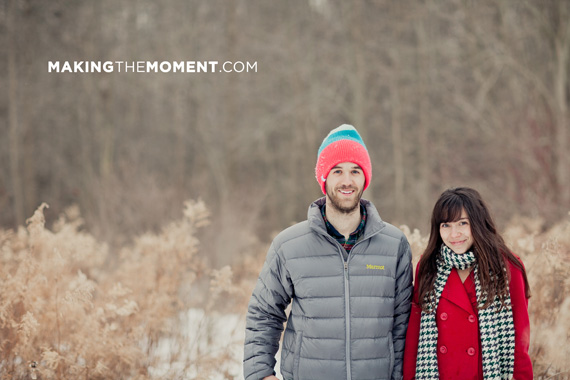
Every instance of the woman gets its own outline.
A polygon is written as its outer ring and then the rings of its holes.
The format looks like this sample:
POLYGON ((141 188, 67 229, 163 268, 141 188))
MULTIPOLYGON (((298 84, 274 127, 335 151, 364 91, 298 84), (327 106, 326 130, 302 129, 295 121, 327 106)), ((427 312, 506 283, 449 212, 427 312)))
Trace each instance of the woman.
POLYGON ((476 190, 468 188, 455 188, 444 191, 435 205, 432 215, 429 241, 416 269, 414 296, 406 340, 404 359, 404 379, 509 379, 524 380, 533 378, 532 366, 528 352, 530 336, 528 309, 529 287, 525 269, 520 259, 509 250, 496 229, 487 207, 476 190))

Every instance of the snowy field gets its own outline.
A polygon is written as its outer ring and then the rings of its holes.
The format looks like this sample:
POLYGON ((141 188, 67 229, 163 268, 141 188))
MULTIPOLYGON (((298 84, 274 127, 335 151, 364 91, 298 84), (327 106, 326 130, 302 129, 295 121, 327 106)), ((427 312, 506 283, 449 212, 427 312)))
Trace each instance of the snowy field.
POLYGON ((177 379, 244 380, 242 367, 244 334, 245 330, 245 315, 231 314, 207 314, 201 309, 190 309, 181 319, 182 324, 185 328, 181 334, 184 339, 165 339, 161 340, 157 349, 157 353, 165 364, 159 368, 151 368, 151 374, 158 379, 177 379))

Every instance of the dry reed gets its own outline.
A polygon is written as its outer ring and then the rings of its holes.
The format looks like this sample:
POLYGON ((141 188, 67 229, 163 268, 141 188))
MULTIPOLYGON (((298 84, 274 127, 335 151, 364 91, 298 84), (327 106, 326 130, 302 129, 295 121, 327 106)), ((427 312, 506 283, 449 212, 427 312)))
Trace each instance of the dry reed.
POLYGON ((214 313, 213 305, 221 297, 231 296, 244 303, 241 288, 231 284, 231 267, 215 271, 208 268, 200 251, 197 230, 207 224, 208 213, 203 203, 188 201, 185 206, 183 218, 164 227, 160 233, 140 236, 113 258, 106 246, 82 230, 82 221, 76 208, 69 208, 54 225, 51 231, 45 228, 44 211, 48 205, 42 204, 27 222, 27 228, 5 231, 0 229, 0 379, 114 379, 187 378, 188 373, 197 373, 196 378, 203 378, 215 367, 206 364, 215 357, 217 361, 226 354, 219 351, 212 355, 203 348, 198 356, 189 355, 189 337, 182 332, 189 329, 183 316, 192 307, 202 306, 194 295, 203 279, 212 278, 212 289, 208 291, 206 312, 214 313))
MULTIPOLYGON (((213 379, 240 379, 243 320, 247 303, 264 258, 265 245, 253 238, 250 256, 245 256, 234 265, 213 270, 204 258, 205 253, 197 237, 197 231, 208 223, 208 214, 204 203, 188 201, 185 205, 183 218, 164 227, 160 233, 139 235, 116 255, 111 255, 107 246, 83 230, 83 222, 76 207, 68 208, 50 230, 45 227, 44 211, 47 205, 42 204, 28 221, 27 226, 15 230, 0 230, 0 379, 213 379)), ((510 223, 504 234, 509 246, 524 260, 532 291, 529 307, 531 319, 531 354, 537 379, 569 379, 570 283, 570 223, 565 220, 543 232, 540 220, 517 219, 510 223)), ((426 236, 402 226, 410 242, 416 263, 426 243, 426 236)))

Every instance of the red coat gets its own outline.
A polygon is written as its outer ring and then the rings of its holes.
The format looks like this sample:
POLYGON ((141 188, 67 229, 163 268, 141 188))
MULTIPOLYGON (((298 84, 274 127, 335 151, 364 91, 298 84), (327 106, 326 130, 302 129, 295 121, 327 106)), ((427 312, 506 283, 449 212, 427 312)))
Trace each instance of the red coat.
MULTIPOLYGON (((453 269, 445 286, 436 311, 436 321, 438 329, 437 355, 440 380, 454 379, 469 380, 483 380, 481 346, 479 334, 477 304, 473 271, 466 280, 462 283, 457 270, 453 269)), ((528 300, 525 295, 524 279, 520 270, 509 263, 509 269, 511 273, 510 292, 515 332, 515 347, 514 380, 533 380, 533 373, 531 361, 528 353, 530 338, 530 328, 528 312, 528 300)), ((418 285, 417 276, 419 264, 416 268, 416 278, 411 313, 406 338, 403 368, 404 380, 415 379, 416 362, 420 328, 421 310, 418 304, 418 285)))

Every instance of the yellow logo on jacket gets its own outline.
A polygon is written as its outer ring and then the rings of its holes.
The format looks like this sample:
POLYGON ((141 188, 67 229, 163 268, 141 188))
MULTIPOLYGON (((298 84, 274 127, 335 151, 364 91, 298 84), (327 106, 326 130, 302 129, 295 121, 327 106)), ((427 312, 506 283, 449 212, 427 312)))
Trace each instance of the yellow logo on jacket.
POLYGON ((366 267, 366 269, 381 270, 385 270, 384 265, 380 266, 379 265, 375 265, 367 264, 366 267))

